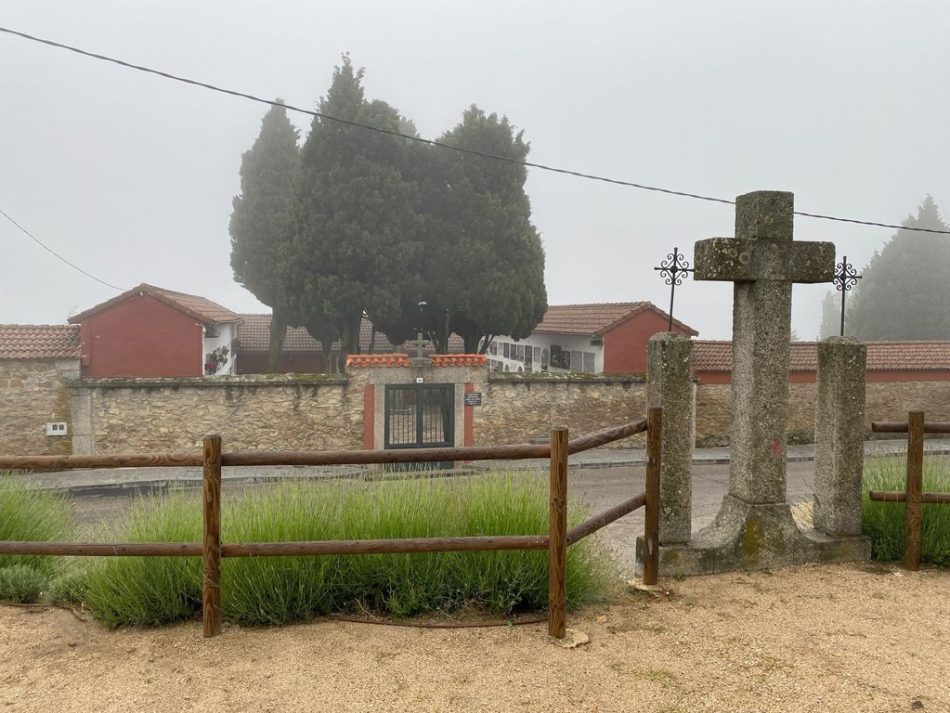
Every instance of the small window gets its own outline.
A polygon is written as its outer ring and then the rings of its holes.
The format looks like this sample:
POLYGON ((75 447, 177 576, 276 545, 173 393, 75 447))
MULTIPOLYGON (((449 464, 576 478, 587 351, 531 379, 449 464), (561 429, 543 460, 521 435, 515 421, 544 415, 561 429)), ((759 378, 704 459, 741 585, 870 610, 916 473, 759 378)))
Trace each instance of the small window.
POLYGON ((562 352, 560 346, 556 345, 551 345, 550 350, 550 364, 552 367, 559 368, 562 366, 561 360, 562 352))
POLYGON ((503 344, 503 355, 506 359, 510 357, 510 344, 506 342, 506 343, 503 344))
POLYGON ((592 373, 595 371, 595 357, 594 353, 588 352, 584 352, 583 359, 583 369, 585 372, 592 373))
POLYGON ((571 369, 571 352, 566 350, 562 350, 560 354, 560 362, 559 366, 564 369, 569 370, 571 369))

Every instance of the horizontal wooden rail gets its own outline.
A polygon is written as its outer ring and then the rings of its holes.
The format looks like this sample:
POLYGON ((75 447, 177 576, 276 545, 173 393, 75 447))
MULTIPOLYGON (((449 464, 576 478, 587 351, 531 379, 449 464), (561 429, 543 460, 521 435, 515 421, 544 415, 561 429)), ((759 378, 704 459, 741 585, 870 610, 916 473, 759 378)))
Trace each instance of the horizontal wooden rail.
MULTIPOLYGON (((906 502, 907 493, 903 491, 869 491, 869 499, 873 501, 886 502, 906 502)), ((921 493, 921 502, 927 504, 950 504, 950 493, 921 493)))
POLYGON ((200 467, 203 463, 203 455, 199 453, 173 453, 171 454, 128 454, 77 456, 28 456, 0 457, 0 469, 62 471, 78 469, 141 467, 200 467))
MULTIPOLYGON (((890 421, 881 421, 879 422, 872 422, 871 427, 872 432, 879 433, 908 433, 908 422, 890 421)), ((950 422, 925 422, 923 426, 923 433, 938 434, 950 434, 950 422)))
MULTIPOLYGON (((221 544, 221 557, 258 557, 405 553, 420 552, 448 552, 514 550, 542 550, 548 547, 547 536, 485 536, 352 540, 240 543, 221 544)), ((85 543, 0 541, 0 555, 118 556, 158 557, 163 556, 202 556, 202 543, 85 543)))
POLYGON ((622 517, 646 505, 646 494, 642 493, 618 505, 588 519, 568 531, 567 536, 567 544, 573 544, 622 517))
MULTIPOLYGON (((251 451, 223 453, 221 459, 222 466, 297 466, 354 465, 418 462, 442 462, 449 461, 542 459, 550 457, 550 445, 517 444, 511 445, 476 447, 346 451, 251 451)), ((198 467, 203 465, 203 454, 173 453, 146 455, 131 454, 80 456, 42 456, 0 457, 0 469, 60 471, 79 469, 135 467, 198 467)), ((646 419, 641 420, 569 441, 568 452, 572 454, 598 447, 646 430, 646 419)))
POLYGON ((426 462, 441 462, 459 460, 491 460, 508 459, 512 460, 549 458, 551 448, 547 445, 522 444, 487 447, 434 448, 352 451, 276 452, 259 451, 223 453, 222 466, 270 466, 289 465, 293 466, 350 465, 426 462))
POLYGON ((134 556, 147 557, 170 556, 202 556, 202 543, 92 543, 0 541, 0 555, 48 555, 71 556, 134 556))
POLYGON ((643 432, 647 431, 647 419, 640 420, 569 441, 568 446, 568 454, 574 454, 601 446, 643 432))

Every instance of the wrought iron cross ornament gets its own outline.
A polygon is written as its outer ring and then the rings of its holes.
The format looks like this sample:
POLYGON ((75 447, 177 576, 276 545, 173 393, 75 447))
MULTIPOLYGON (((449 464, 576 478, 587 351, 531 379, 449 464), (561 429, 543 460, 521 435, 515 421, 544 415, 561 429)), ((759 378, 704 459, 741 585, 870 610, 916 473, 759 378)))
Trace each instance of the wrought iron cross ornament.
POLYGON ((844 336, 845 309, 846 293, 853 288, 861 277, 847 260, 847 256, 843 256, 842 262, 837 264, 833 281, 837 290, 842 293, 841 305, 840 328, 840 332, 839 336, 844 336))
POLYGON ((671 286, 671 293, 669 310, 668 331, 672 333, 673 311, 675 289, 689 273, 694 271, 689 264, 678 251, 678 247, 674 247, 674 251, 667 256, 666 260, 662 260, 660 265, 653 268, 660 272, 660 276, 665 279, 665 284, 671 286))

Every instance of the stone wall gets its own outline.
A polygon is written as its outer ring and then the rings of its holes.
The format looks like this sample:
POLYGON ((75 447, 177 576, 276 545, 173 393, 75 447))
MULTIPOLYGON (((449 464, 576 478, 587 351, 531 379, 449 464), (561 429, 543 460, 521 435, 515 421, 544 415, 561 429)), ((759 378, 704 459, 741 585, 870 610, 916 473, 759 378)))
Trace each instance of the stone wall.
MULTIPOLYGON (((474 408, 474 443, 482 445, 549 441, 551 427, 566 426, 573 437, 599 431, 645 417, 646 411, 646 389, 643 377, 586 376, 582 375, 492 374, 488 380, 482 400, 482 405, 474 408)), ((629 447, 643 444, 643 435, 612 443, 612 447, 629 447)))
POLYGON ((225 450, 291 450, 358 449, 362 448, 363 414, 362 393, 353 393, 345 377, 316 375, 298 376, 247 376, 200 378, 129 379, 88 379, 71 387, 75 429, 75 453, 140 453, 194 450, 205 434, 221 434, 225 450))
MULTIPOLYGON (((870 425, 872 421, 905 421, 909 410, 924 410, 927 420, 950 420, 950 381, 921 381, 917 382, 869 382, 866 386, 865 422, 867 437, 871 439, 870 425)), ((698 446, 728 445, 731 416, 731 384, 699 384, 697 388, 696 421, 696 442, 698 446)), ((790 383, 789 388, 789 411, 788 434, 790 443, 809 443, 814 441, 815 407, 817 400, 817 383, 790 383)))
MULTIPOLYGON (((0 360, 0 455, 77 453, 161 452, 193 450, 205 433, 221 433, 228 449, 362 449, 364 442, 364 391, 372 370, 356 370, 348 376, 299 375, 169 379, 110 379, 78 380, 78 360, 0 360), (68 422, 68 437, 46 437, 45 424, 50 421, 68 422)), ((471 368, 458 376, 482 393, 482 405, 471 408, 474 443, 478 445, 547 441, 552 426, 566 425, 574 435, 582 435, 642 417, 646 410, 645 385, 640 377, 505 374, 486 377, 484 370, 471 368)), ((872 420, 902 420, 911 409, 924 409, 929 420, 950 420, 950 381, 924 382, 874 382, 867 384, 866 419, 868 431, 872 420)), ((729 384, 700 384, 696 390, 697 445, 728 445, 731 413, 729 384)), ((812 440, 814 433, 816 384, 790 384, 789 436, 792 443, 812 440)), ((642 435, 614 444, 618 448, 642 444, 642 435)), ((457 416, 456 433, 459 438, 464 424, 457 416)), ((383 404, 379 387, 377 409, 383 404)))
POLYGON ((72 429, 69 396, 64 380, 79 377, 79 360, 16 360, 0 359, 0 455, 50 455, 69 454, 72 449, 72 429), (67 422, 67 436, 46 436, 46 422, 67 422))

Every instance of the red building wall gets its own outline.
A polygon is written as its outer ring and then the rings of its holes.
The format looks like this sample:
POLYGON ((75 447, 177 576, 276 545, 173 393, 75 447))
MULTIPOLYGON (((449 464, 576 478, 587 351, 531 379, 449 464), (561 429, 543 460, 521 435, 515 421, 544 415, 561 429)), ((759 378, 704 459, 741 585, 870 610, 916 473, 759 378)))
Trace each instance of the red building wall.
POLYGON ((203 326, 193 318, 147 295, 135 295, 130 298, 87 317, 81 324, 82 377, 146 377, 201 376, 203 372, 203 326))
MULTIPOLYGON (((650 310, 644 310, 604 334, 604 373, 645 373, 647 368, 647 343, 650 337, 657 333, 667 331, 668 322, 666 318, 650 310)), ((672 332, 689 336, 689 332, 674 324, 672 332)))

